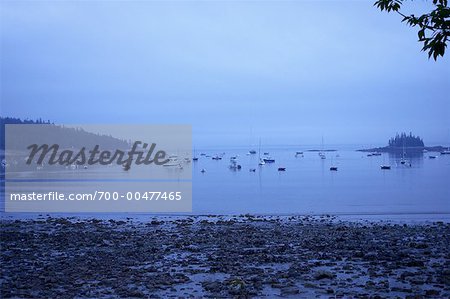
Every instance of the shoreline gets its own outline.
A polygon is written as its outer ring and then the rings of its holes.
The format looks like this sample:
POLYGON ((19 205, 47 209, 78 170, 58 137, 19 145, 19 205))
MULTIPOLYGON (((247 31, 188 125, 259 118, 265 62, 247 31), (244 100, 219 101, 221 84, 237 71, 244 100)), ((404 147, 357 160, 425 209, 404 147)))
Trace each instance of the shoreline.
POLYGON ((358 149, 355 151, 362 152, 370 152, 389 153, 403 153, 405 150, 409 152, 416 153, 425 153, 422 151, 426 150, 428 152, 441 152, 449 149, 446 147, 440 145, 438 146, 429 146, 413 147, 411 146, 403 148, 404 147, 398 147, 388 146, 380 147, 365 149, 358 149))
POLYGON ((199 297, 285 297, 290 298, 321 296, 346 297, 360 296, 403 297, 414 295, 429 297, 450 297, 450 224, 442 222, 422 224, 404 224, 381 222, 364 222, 346 221, 334 216, 209 216, 152 216, 143 221, 134 220, 58 218, 46 217, 25 220, 11 219, 1 221, 2 247, 1 255, 2 265, 2 298, 16 297, 107 298, 132 297, 136 298, 199 297))
POLYGON ((392 223, 421 224, 427 224, 437 222, 450 223, 450 213, 434 212, 412 213, 338 213, 320 213, 316 214, 312 213, 308 214, 300 213, 230 213, 223 214, 219 213, 157 213, 153 214, 149 213, 53 213, 31 212, 8 212, 0 211, 0 221, 17 220, 34 220, 50 218, 61 218, 85 221, 93 219, 102 220, 132 220, 142 222, 155 218, 170 219, 202 218, 209 219, 214 218, 223 219, 227 219, 239 217, 249 217, 247 216, 269 219, 277 218, 284 219, 294 217, 298 219, 305 218, 330 218, 346 222, 392 223))

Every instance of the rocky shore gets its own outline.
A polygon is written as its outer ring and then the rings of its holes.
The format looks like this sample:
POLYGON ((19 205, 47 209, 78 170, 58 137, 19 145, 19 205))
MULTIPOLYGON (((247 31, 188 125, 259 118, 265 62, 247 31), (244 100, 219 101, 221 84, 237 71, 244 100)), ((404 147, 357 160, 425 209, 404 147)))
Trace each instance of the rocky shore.
POLYGON ((439 222, 424 224, 396 224, 380 222, 345 222, 330 216, 317 217, 297 216, 288 217, 243 215, 229 217, 219 216, 150 217, 146 220, 137 221, 133 219, 111 220, 42 217, 31 220, 1 220, 1 298, 149 298, 186 297, 240 298, 257 297, 323 297, 338 298, 357 297, 448 298, 450 294, 450 224, 439 222))

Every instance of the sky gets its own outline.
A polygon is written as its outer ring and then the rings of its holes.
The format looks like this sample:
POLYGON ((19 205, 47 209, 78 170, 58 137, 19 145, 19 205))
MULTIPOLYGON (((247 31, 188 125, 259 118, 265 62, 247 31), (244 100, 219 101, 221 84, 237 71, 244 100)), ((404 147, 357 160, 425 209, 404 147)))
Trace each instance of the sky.
MULTIPOLYGON (((402 23, 399 15, 378 11, 371 1, 86 1, 81 2, 57 1, 0 1, 1 115, 25 118, 40 118, 62 124, 192 124, 194 145, 200 146, 257 144, 260 138, 264 144, 319 144, 323 135, 326 144, 384 144, 395 132, 410 131, 423 137, 426 144, 450 144, 450 54, 436 62, 428 59, 417 40, 417 30, 402 23)), ((430 9, 431 1, 417 1, 406 2, 405 12, 418 14, 430 9)))

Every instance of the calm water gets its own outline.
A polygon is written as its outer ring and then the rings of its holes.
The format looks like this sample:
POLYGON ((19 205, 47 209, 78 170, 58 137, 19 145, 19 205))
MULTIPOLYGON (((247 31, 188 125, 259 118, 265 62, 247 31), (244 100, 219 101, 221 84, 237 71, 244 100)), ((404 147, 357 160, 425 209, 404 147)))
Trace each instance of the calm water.
MULTIPOLYGON (((367 157, 367 153, 357 152, 353 150, 340 150, 336 152, 327 152, 325 160, 320 159, 317 152, 304 152, 304 156, 295 157, 296 148, 273 148, 265 149, 277 162, 258 167, 258 155, 246 155, 247 150, 227 150, 223 159, 217 161, 199 155, 199 161, 193 164, 193 205, 195 213, 306 213, 361 214, 450 213, 450 155, 440 155, 436 153, 428 153, 414 157, 409 157, 412 167, 400 165, 400 158, 387 154, 380 156, 367 157), (228 168, 231 155, 239 155, 238 160, 242 167, 241 171, 233 171, 228 168), (391 164, 391 170, 380 170, 380 164, 391 164), (328 170, 331 165, 339 167, 337 172, 328 170), (278 167, 286 167, 286 172, 277 172, 278 167), (437 155, 437 159, 429 159, 428 155, 437 155), (256 168, 256 172, 249 172, 249 168, 256 168), (200 173, 202 168, 206 169, 206 173, 200 173)), ((208 154, 215 154, 220 151, 203 151, 208 154)))
MULTIPOLYGON (((200 160, 191 163, 193 183, 193 213, 198 214, 234 214, 249 213, 272 214, 375 214, 379 215, 400 214, 450 214, 450 155, 441 155, 437 153, 429 153, 406 157, 411 161, 411 167, 399 164, 401 158, 386 154, 379 156, 367 157, 367 153, 358 152, 349 148, 326 153, 326 160, 320 159, 317 152, 308 152, 305 148, 283 147, 265 148, 260 151, 269 152, 275 163, 258 166, 258 154, 247 155, 248 149, 231 149, 197 150, 196 155, 200 160), (243 166, 241 170, 230 170, 230 157, 238 155, 237 162, 243 166), (210 156, 225 153, 222 160, 214 160, 210 157, 201 156, 200 152, 210 156), (391 164, 391 170, 380 170, 380 164, 391 164), (296 150, 304 151, 304 155, 295 157, 296 150), (337 172, 328 170, 332 165, 339 167, 337 172), (286 167, 286 172, 279 172, 277 167, 286 167), (436 155, 437 159, 429 159, 429 155, 436 155), (249 168, 256 168, 256 172, 250 172, 249 168)), ((90 170, 82 175, 91 178, 105 178, 110 170, 90 170)), ((184 177, 172 168, 167 174, 169 178, 184 177)), ((185 168, 183 172, 189 171, 185 168)))

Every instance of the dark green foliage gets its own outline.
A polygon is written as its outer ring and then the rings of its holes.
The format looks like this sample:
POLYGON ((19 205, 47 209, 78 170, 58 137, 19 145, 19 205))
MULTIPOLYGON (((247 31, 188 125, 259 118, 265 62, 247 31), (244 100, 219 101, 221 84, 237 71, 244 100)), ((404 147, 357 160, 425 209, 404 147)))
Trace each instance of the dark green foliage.
POLYGON ((399 134, 397 133, 395 137, 391 138, 389 141, 389 146, 392 147, 424 147, 424 143, 422 139, 418 136, 415 136, 410 133, 409 134, 403 133, 399 134))
POLYGON ((58 144, 62 148, 74 148, 79 149, 83 147, 92 148, 98 144, 104 149, 121 149, 128 148, 129 145, 127 141, 115 138, 111 136, 91 133, 86 131, 81 128, 70 128, 50 123, 50 121, 35 120, 22 120, 18 118, 4 117, 0 117, 0 130, 1 134, 0 143, 0 149, 5 150, 5 124, 19 124, 23 125, 36 124, 49 125, 48 132, 48 136, 34 136, 31 129, 28 133, 25 129, 22 136, 18 136, 13 139, 14 144, 8 144, 9 149, 23 149, 37 139, 41 145, 43 143, 52 144, 58 144))
POLYGON ((0 123, 2 127, 6 124, 51 124, 49 120, 45 121, 44 121, 40 118, 36 120, 31 120, 27 119, 23 120, 19 118, 7 117, 0 117, 0 123))
POLYGON ((435 8, 430 13, 419 16, 412 15, 408 16, 400 12, 401 6, 404 0, 379 0, 375 2, 374 6, 377 6, 382 11, 386 10, 388 12, 395 11, 403 17, 402 21, 413 27, 419 26, 418 37, 418 41, 423 43, 422 51, 428 52, 428 58, 432 57, 436 61, 438 56, 444 56, 447 45, 447 42, 450 37, 450 10, 447 0, 432 0, 435 8))

